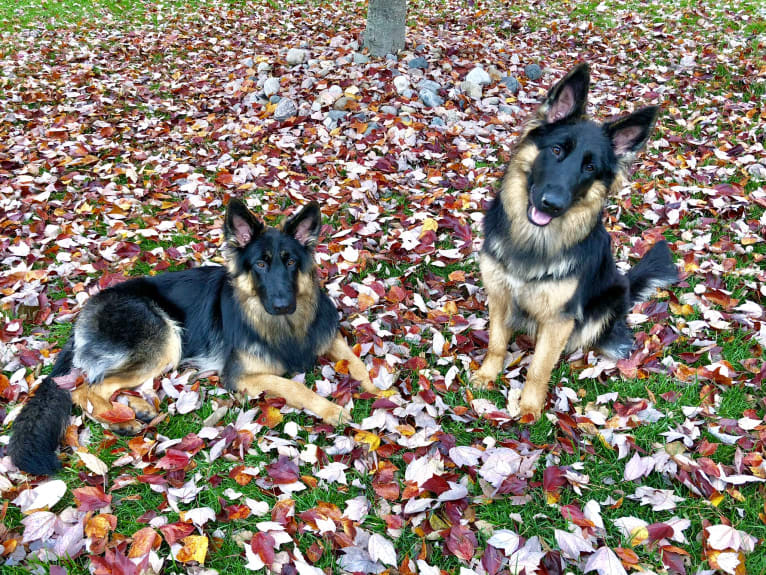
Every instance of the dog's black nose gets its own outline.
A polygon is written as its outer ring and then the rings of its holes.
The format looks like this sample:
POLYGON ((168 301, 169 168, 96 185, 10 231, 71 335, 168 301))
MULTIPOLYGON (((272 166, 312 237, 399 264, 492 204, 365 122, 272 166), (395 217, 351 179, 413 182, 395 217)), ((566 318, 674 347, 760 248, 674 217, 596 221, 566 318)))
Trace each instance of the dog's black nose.
POLYGON ((541 199, 541 208, 547 213, 551 215, 558 215, 564 210, 564 199, 559 196, 551 194, 544 194, 541 199))
POLYGON ((287 303, 278 303, 280 304, 275 303, 273 306, 275 313, 279 315, 288 314, 292 312, 293 304, 287 303))

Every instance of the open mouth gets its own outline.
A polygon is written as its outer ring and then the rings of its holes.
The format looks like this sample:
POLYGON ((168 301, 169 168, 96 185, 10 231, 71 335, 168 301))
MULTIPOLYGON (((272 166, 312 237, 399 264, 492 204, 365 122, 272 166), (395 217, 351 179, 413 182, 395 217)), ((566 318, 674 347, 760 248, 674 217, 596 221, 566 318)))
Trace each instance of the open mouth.
POLYGON ((554 217, 537 209, 533 203, 532 196, 534 189, 534 184, 530 188, 528 198, 528 208, 527 215, 530 222, 540 227, 543 227, 549 224, 554 217))

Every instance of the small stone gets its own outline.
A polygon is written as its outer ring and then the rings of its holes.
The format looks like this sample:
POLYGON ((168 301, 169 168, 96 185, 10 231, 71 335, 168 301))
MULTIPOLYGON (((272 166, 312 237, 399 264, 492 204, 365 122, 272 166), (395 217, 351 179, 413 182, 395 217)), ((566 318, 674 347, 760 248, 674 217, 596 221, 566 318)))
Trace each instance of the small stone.
POLYGON ((263 85, 263 89, 264 93, 267 97, 272 95, 278 93, 280 88, 280 80, 274 77, 270 77, 266 79, 263 85))
POLYGON ((474 83, 480 86, 487 85, 491 83, 491 78, 489 74, 481 67, 477 66, 466 75, 465 81, 474 83))
POLYGON ((297 106, 293 100, 289 98, 284 98, 279 101, 274 111, 274 118, 278 120, 284 120, 292 117, 296 115, 297 111, 297 106))
POLYGON ((318 94, 317 99, 321 107, 322 106, 328 106, 332 105, 335 101, 343 95, 343 89, 338 85, 333 85, 328 88, 323 90, 318 94))
POLYGON ((270 103, 274 104, 278 103, 281 99, 281 97, 280 96, 275 94, 270 97, 269 100, 270 103))
POLYGON ((347 116, 348 112, 341 110, 330 110, 328 113, 329 118, 330 118, 335 121, 345 118, 347 116))
POLYGON ((257 72, 260 73, 265 73, 269 72, 272 68, 271 64, 267 62, 260 62, 257 67, 257 72))
POLYGON ((766 181, 766 166, 760 163, 754 163, 747 166, 747 171, 754 179, 762 181, 766 181))
POLYGON ((411 59, 408 64, 408 67, 414 69, 428 69, 428 60, 424 57, 421 56, 411 59))
POLYGON ((542 70, 539 65, 535 64, 530 64, 525 67, 524 71, 526 76, 531 80, 536 80, 542 78, 542 70))
POLYGON ((404 75, 400 75, 393 78, 393 83, 397 93, 401 94, 402 92, 410 87, 410 82, 408 78, 404 75))
POLYGON ((509 114, 509 115, 513 114, 513 108, 510 106, 505 104, 501 104, 498 108, 499 113, 504 114, 509 114))
POLYGON ((382 106, 379 111, 385 114, 394 115, 394 116, 398 115, 398 112, 395 106, 382 106))
POLYGON ((336 100, 332 107, 336 110, 345 110, 348 108, 350 101, 353 101, 353 98, 345 97, 345 96, 336 100))
POLYGON ((304 63, 308 59, 309 55, 308 51, 304 49, 295 48, 291 48, 287 53, 286 57, 286 61, 288 65, 296 65, 304 63))
POLYGON ((392 54, 388 53, 390 54, 386 54, 386 60, 394 62, 396 62, 398 61, 398 57, 396 55, 392 54))
POLYGON ((441 85, 437 82, 432 80, 424 79, 419 82, 417 86, 419 90, 429 90, 435 93, 441 89, 441 85))
POLYGON ((353 57, 353 62, 354 64, 361 65, 369 63, 369 57, 366 55, 358 52, 354 52, 353 57))
POLYGON ((444 104, 444 99, 439 96, 434 92, 430 90, 425 89, 420 91, 419 95, 421 100, 426 106, 431 108, 440 106, 444 104))
POLYGON ((519 92, 521 85, 517 78, 513 76, 506 76, 501 79, 501 81, 512 94, 516 94, 519 92))
POLYGON ((473 99, 480 99, 482 96, 482 87, 474 82, 468 81, 464 81, 460 83, 460 90, 469 97, 473 99))
POLYGON ((434 117, 431 122, 431 126, 436 127, 444 127, 445 123, 443 119, 439 117, 434 117))
POLYGON ((418 53, 423 53, 425 52, 427 48, 425 44, 421 44, 417 46, 416 45, 415 51, 418 53))
POLYGON ((258 93, 256 92, 251 92, 247 94, 243 100, 243 104, 247 106, 248 105, 252 105, 258 103, 261 98, 260 98, 258 93))
POLYGON ((401 92, 401 95, 403 98, 410 99, 414 96, 414 93, 412 89, 408 88, 401 92))

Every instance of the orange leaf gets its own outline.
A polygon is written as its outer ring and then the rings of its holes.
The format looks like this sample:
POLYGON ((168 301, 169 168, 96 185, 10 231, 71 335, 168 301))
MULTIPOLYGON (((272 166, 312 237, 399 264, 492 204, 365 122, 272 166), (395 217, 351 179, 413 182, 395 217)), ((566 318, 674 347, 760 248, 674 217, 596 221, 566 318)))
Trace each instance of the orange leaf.
POLYGON ((135 413, 129 406, 112 401, 112 408, 98 415, 97 418, 108 423, 124 423, 135 419, 135 413))
POLYGON ((85 528, 85 535, 92 538, 105 538, 109 532, 115 528, 117 523, 117 517, 111 514, 100 514, 90 518, 85 528))
POLYGON ((136 532, 133 536, 133 541, 127 556, 130 558, 139 558, 144 556, 150 552, 155 546, 155 542, 159 547, 159 538, 155 530, 151 527, 146 527, 136 532))

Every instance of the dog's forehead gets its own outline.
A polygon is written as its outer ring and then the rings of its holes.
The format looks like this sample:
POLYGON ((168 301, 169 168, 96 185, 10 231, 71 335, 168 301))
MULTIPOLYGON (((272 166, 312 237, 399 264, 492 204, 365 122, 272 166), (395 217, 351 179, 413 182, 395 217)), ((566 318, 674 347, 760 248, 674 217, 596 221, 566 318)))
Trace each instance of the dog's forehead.
POLYGON ((294 251, 300 245, 293 237, 286 234, 280 230, 275 228, 268 228, 265 232, 258 237, 249 247, 249 255, 257 256, 266 252, 271 253, 278 253, 284 251, 294 251))

